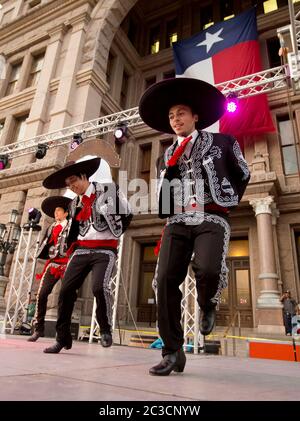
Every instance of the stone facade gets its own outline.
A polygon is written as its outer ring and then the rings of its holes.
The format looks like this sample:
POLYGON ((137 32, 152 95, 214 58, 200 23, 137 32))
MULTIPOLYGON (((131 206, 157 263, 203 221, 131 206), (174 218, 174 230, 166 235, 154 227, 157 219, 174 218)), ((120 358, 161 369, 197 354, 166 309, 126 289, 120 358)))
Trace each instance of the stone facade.
MULTIPOLYGON (((162 16, 179 16, 180 38, 193 35, 193 2, 161 0, 154 2, 130 0, 40 0, 5 0, 0 11, 0 50, 7 60, 5 77, 0 83, 0 121, 3 125, 1 132, 0 147, 15 141, 19 141, 136 106, 149 80, 154 77, 158 81, 174 70, 171 48, 165 48, 156 54, 148 54, 144 46, 149 43, 149 29, 154 21, 165 27, 169 21, 162 16), (137 23, 137 35, 132 43, 127 37, 130 18, 137 23), (42 57, 42 63, 36 83, 28 83, 38 61, 38 57, 42 57)), ((299 273, 295 235, 300 229, 300 191, 299 174, 285 175, 281 148, 278 134, 273 134, 245 140, 245 156, 251 170, 251 180, 240 206, 232 214, 232 237, 247 237, 249 245, 250 277, 253 327, 257 327, 262 331, 282 331, 280 295, 283 288, 289 288, 296 300, 300 299, 299 273)), ((12 207, 22 214, 22 223, 26 222, 27 210, 33 206, 39 208, 41 202, 49 193, 42 188, 42 181, 49 173, 62 166, 67 157, 68 147, 51 147, 44 159, 38 160, 31 154, 14 158, 7 169, 0 172, 0 221, 6 223, 12 207)), ((130 324, 129 302, 132 313, 136 318, 142 246, 157 240, 160 236, 163 224, 155 215, 136 215, 125 237, 125 245, 122 260, 122 282, 119 298, 119 319, 130 324)), ((131 128, 129 141, 118 148, 121 160, 120 170, 127 170, 128 180, 141 176, 141 164, 144 149, 151 144, 149 174, 150 179, 155 179, 155 161, 162 151, 163 141, 170 141, 170 136, 159 135, 143 125, 131 128)), ((288 23, 288 6, 271 13, 257 16, 264 68, 270 67, 266 57, 266 40, 277 35, 275 29, 288 23)), ((269 93, 269 102, 275 122, 278 115, 294 113, 297 129, 300 123, 299 96, 283 91, 269 93)), ((80 290, 81 324, 89 324, 92 306, 92 299, 88 282, 80 290)), ((239 11, 247 9, 251 2, 240 2, 239 11)), ((58 287, 49 304, 56 303, 58 287)), ((148 204, 149 209, 156 210, 156 202, 148 204)), ((105 139, 113 144, 111 134, 105 139)), ((98 151, 101 155, 101 139, 100 141, 98 151)), ((117 170, 112 175, 117 179, 117 170)))

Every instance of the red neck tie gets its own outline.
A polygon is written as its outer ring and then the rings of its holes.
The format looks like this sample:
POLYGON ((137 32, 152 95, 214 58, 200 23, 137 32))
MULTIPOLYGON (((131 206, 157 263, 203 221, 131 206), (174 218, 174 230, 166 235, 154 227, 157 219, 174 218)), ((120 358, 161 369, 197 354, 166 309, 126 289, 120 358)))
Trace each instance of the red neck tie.
POLYGON ((76 220, 79 221, 84 221, 89 219, 91 215, 91 207, 93 203, 96 196, 95 194, 91 194, 91 196, 89 197, 85 195, 83 195, 82 200, 83 207, 76 217, 76 220))
POLYGON ((59 224, 54 227, 53 227, 51 235, 49 242, 49 243, 54 242, 54 245, 56 245, 58 240, 59 235, 62 230, 63 226, 59 224))
POLYGON ((190 134, 190 136, 184 139, 181 144, 175 151, 171 158, 168 160, 167 165, 169 167, 175 166, 176 165, 178 160, 182 155, 184 152, 186 146, 193 137, 190 134))

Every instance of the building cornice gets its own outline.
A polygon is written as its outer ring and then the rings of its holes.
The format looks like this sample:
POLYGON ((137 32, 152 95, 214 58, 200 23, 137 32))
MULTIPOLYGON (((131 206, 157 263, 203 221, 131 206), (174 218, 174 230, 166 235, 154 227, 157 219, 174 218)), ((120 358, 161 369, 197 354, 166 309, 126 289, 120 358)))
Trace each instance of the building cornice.
POLYGON ((109 86, 105 80, 104 79, 105 75, 100 75, 92 69, 83 69, 78 72, 76 76, 76 80, 77 86, 80 86, 88 84, 93 86, 98 91, 101 96, 104 96, 108 92, 109 86))
POLYGON ((25 187, 32 189, 32 183, 37 183, 37 185, 41 186, 44 179, 49 175, 63 166, 63 162, 57 162, 57 159, 53 160, 45 160, 45 162, 36 162, 28 164, 24 166, 20 166, 13 168, 11 168, 1 171, 0 176, 0 194, 26 189, 25 187))
POLYGON ((14 108, 19 107, 23 104, 29 101, 33 101, 34 96, 36 91, 36 87, 29 87, 31 88, 27 88, 20 92, 16 94, 8 96, 1 98, 0 103, 0 113, 10 108, 14 108))
POLYGON ((140 66, 142 71, 145 72, 149 70, 153 70, 154 72, 154 69, 159 68, 168 64, 172 64, 173 69, 174 67, 173 53, 171 48, 167 48, 162 50, 156 54, 153 54, 145 56, 141 58, 140 66))

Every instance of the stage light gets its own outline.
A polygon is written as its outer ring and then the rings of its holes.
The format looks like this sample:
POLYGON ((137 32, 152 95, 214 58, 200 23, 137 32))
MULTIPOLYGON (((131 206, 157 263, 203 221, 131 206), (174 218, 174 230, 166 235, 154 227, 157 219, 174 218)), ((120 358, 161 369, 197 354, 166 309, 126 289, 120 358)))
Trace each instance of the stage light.
POLYGON ((75 150, 83 141, 82 134, 80 133, 74 133, 72 143, 71 141, 70 148, 71 150, 75 150))
POLYGON ((44 144, 38 144, 37 146, 37 150, 35 156, 38 159, 42 159, 44 158, 46 154, 48 149, 49 149, 48 145, 44 144))
POLYGON ((32 224, 38 224, 40 220, 41 216, 41 212, 38 209, 34 208, 30 208, 28 211, 28 222, 32 224))
POLYGON ((28 230, 32 229, 34 231, 39 231, 41 230, 41 226, 39 224, 41 217, 41 213, 38 209, 34 208, 30 208, 28 211, 28 222, 23 225, 24 230, 28 230))
POLYGON ((238 99, 237 94, 233 93, 229 93, 227 96, 226 107, 227 112, 231 113, 235 113, 237 111, 238 107, 238 99))
POLYGON ((125 122, 121 123, 118 123, 115 128, 114 133, 115 141, 120 144, 124 143, 128 138, 128 130, 127 123, 125 122))
POLYGON ((6 167, 8 163, 8 159, 7 155, 0 155, 0 170, 4 170, 6 167))

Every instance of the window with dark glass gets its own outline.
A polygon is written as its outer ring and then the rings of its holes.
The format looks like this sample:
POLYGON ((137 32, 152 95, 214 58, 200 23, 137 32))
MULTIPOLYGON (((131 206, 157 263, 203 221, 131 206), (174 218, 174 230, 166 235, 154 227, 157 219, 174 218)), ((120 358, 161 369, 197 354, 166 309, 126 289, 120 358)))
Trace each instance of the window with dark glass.
POLYGON ((155 83, 156 83, 156 76, 151 77, 147 78, 145 80, 145 90, 147 89, 155 83))
POLYGON ((299 171, 299 144, 295 137, 294 132, 293 123, 288 116, 284 116, 280 117, 277 117, 278 130, 280 139, 282 155, 284 171, 285 175, 297 174, 299 171))
POLYGON ((138 35, 138 26, 136 22, 131 18, 129 18, 128 33, 128 39, 131 41, 132 45, 136 47, 138 35))
POLYGON ((29 76, 27 84, 26 88, 27 87, 36 86, 39 80, 43 65, 44 59, 44 53, 38 55, 33 57, 33 59, 29 76))
POLYGON ((22 115, 24 116, 17 117, 15 120, 14 132, 13 137, 13 142, 16 142, 24 140, 26 125, 26 121, 28 117, 28 115, 22 115))
POLYGON ((127 104, 128 87, 129 81, 129 76, 127 72, 125 70, 123 73, 123 77, 121 91, 120 104, 123 109, 125 109, 127 104))
POLYGON ((12 95, 10 94, 14 93, 20 75, 22 63, 19 63, 12 66, 11 70, 8 84, 6 89, 5 96, 12 95))
POLYGON ((220 14, 221 20, 227 20, 233 17, 234 17, 234 4, 233 0, 221 0, 220 5, 220 14))
POLYGON ((280 45, 278 37, 274 37, 266 40, 267 46, 268 55, 270 68, 280 66, 281 64, 281 62, 280 57, 278 53, 280 48, 280 45))
POLYGON ((167 48, 171 47, 173 43, 178 41, 178 22, 176 18, 167 22, 167 37, 166 48, 167 48))
POLYGON ((213 6, 214 5, 210 4, 206 6, 201 8, 200 11, 200 16, 201 28, 202 30, 206 29, 210 26, 214 24, 213 11, 213 6))
POLYGON ((106 76, 108 84, 112 83, 111 82, 111 78, 113 70, 114 62, 115 62, 115 58, 114 54, 110 51, 107 63, 106 76))
POLYGON ((151 54, 155 54, 159 52, 160 50, 160 26, 158 25, 154 27, 153 26, 150 30, 149 37, 149 53, 151 54))
POLYGON ((141 151, 141 158, 140 177, 140 178, 144 179, 149 185, 150 179, 151 159, 151 155, 152 147, 151 142, 150 144, 141 145, 140 147, 141 151))

